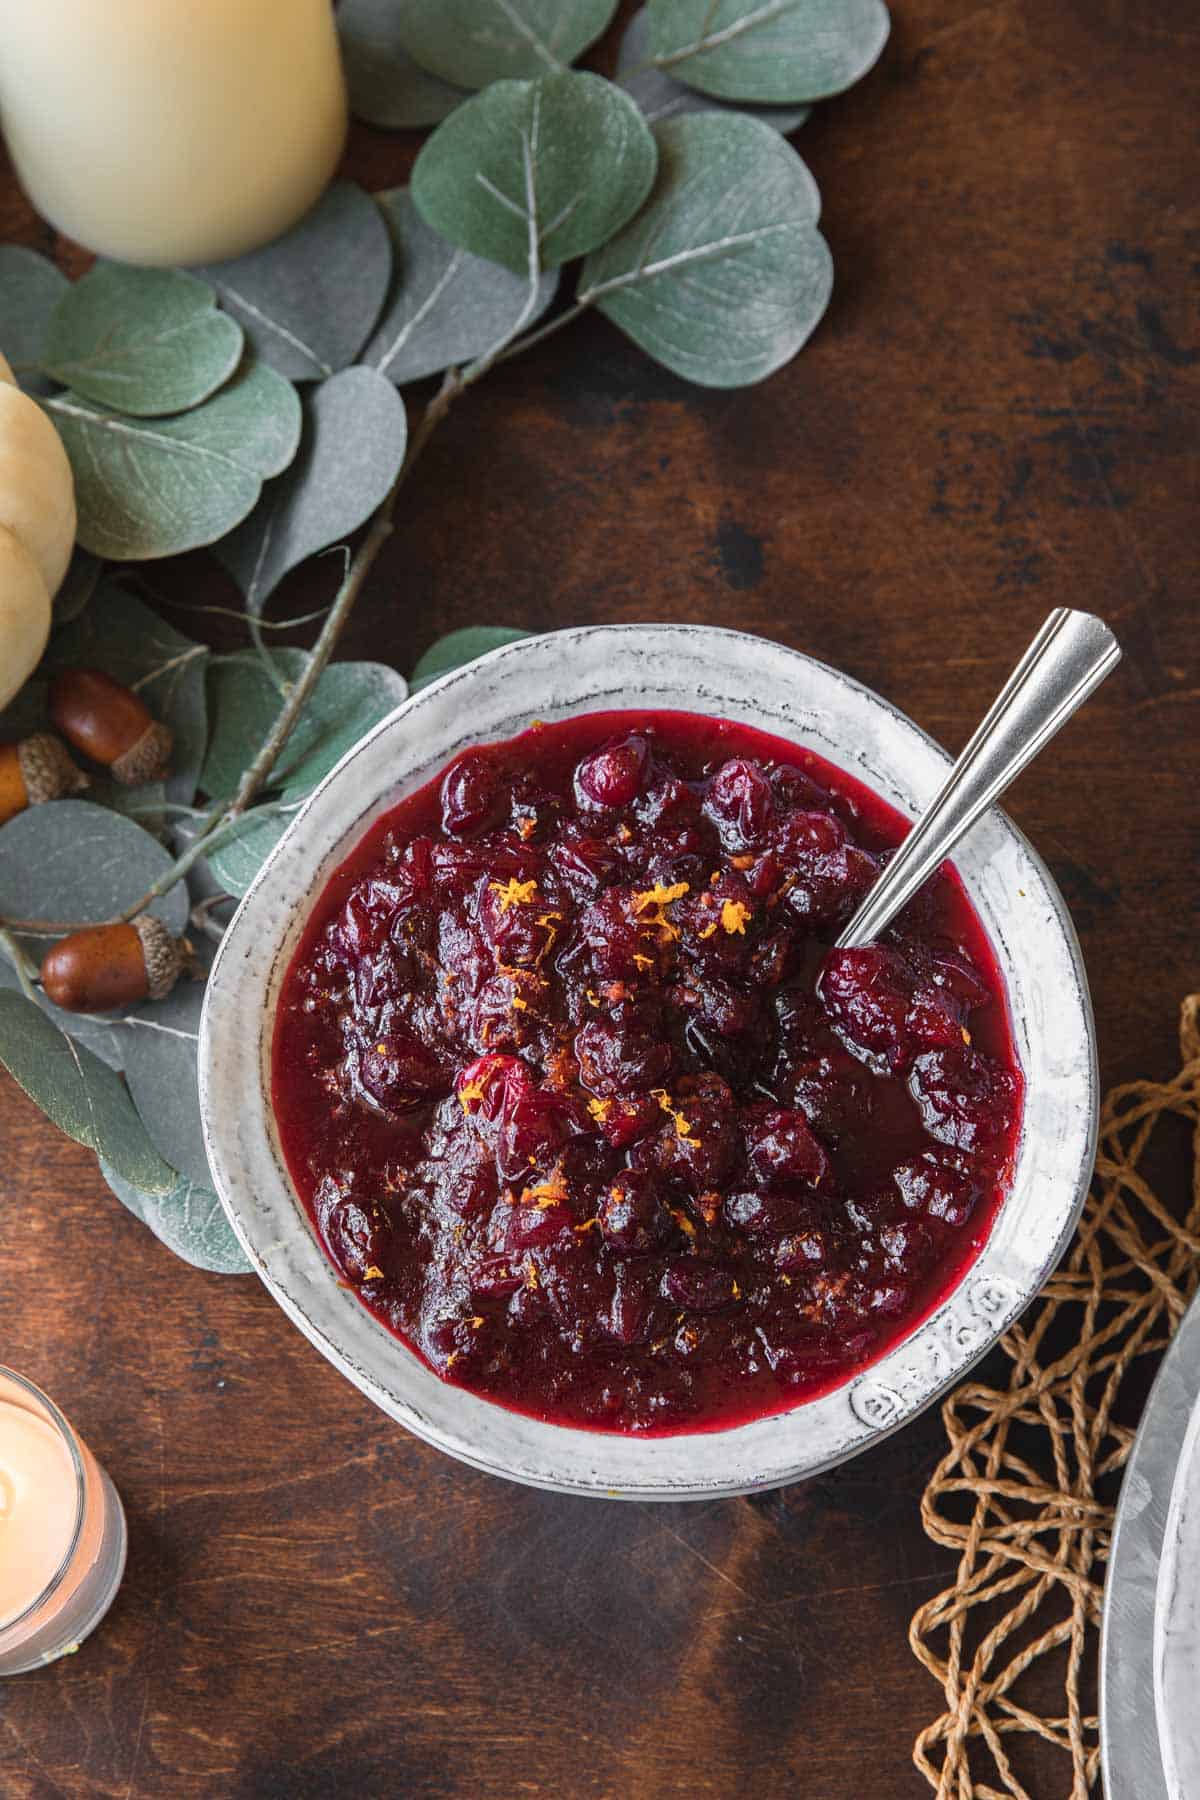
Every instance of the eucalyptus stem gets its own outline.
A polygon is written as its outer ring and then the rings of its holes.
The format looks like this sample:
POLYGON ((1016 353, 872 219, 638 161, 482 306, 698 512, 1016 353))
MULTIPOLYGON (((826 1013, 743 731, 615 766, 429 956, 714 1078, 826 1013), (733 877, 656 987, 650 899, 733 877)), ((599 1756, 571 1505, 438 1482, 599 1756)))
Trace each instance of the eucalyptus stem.
POLYGON ((13 968, 22 992, 29 1000, 36 1000, 36 994, 32 977, 32 970, 22 948, 8 929, 0 929, 0 948, 13 968))

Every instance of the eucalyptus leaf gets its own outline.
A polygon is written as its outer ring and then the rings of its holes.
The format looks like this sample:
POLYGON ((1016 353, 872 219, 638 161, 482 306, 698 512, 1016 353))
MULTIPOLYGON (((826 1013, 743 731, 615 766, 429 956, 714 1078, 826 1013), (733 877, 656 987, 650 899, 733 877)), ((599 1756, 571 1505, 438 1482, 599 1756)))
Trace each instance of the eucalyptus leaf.
POLYGON ((322 674, 305 715, 290 738, 275 775, 286 801, 305 797, 366 733, 397 708, 408 696, 408 684, 399 673, 387 665, 371 662, 333 663, 322 674))
POLYGON ((225 892, 239 899, 246 893, 262 865, 290 824, 295 811, 282 812, 271 806, 249 811, 222 840, 206 860, 214 881, 225 892))
MULTIPOLYGON (((324 670, 291 735, 271 783, 281 788, 286 799, 298 799, 308 792, 357 740, 404 699, 409 691, 403 677, 384 665, 373 663, 333 663, 324 670)), ((215 725, 201 783, 214 798, 233 794, 243 771, 271 729, 283 705, 283 695, 256 654, 247 650, 224 659, 214 669, 210 686, 215 725)), ((271 660, 284 686, 296 682, 308 664, 307 652, 285 648, 272 652, 271 660)))
MULTIPOLYGON (((101 1015, 68 1013, 54 1006, 38 987, 35 992, 37 1006, 53 1024, 88 1049, 110 1068, 118 1071, 123 1067, 126 1028, 101 1015)), ((0 950, 0 989, 21 993, 20 982, 15 970, 0 950)), ((49 940, 41 940, 38 949, 34 950, 35 959, 47 946, 49 940)))
POLYGON ((186 1179, 201 1186, 211 1187, 211 1178, 204 1146, 198 1095, 197 1056, 200 1017, 205 991, 199 982, 179 982, 169 995, 130 1020, 124 1052, 125 1081, 150 1139, 165 1161, 186 1179))
POLYGON ((687 85, 723 99, 771 104, 813 101, 842 92, 863 76, 879 58, 889 34, 889 14, 882 0, 647 0, 648 51, 657 68, 687 85))
POLYGON ((299 450, 288 473, 265 489, 260 506, 244 524, 218 545, 216 554, 240 586, 250 613, 259 615, 267 599, 289 570, 311 555, 347 537, 373 513, 390 490, 402 465, 408 439, 404 402, 389 381, 372 368, 355 367, 340 372, 304 394, 304 426, 299 450))
POLYGON ((217 309, 215 293, 205 283, 182 271, 144 268, 101 262, 66 290, 49 323, 42 370, 84 398, 135 416, 157 416, 181 412, 204 401, 230 378, 241 360, 243 340, 240 325, 217 309))
POLYGON ((176 1183, 175 1173, 162 1161, 150 1140, 119 1075, 82 1045, 65 1035, 23 994, 0 990, 0 1061, 33 1101, 65 1134, 101 1155, 119 1175, 150 1194, 168 1192, 176 1183))
POLYGON ((650 190, 656 166, 655 140, 630 96, 594 74, 567 71, 529 82, 498 81, 454 112, 430 137, 414 164, 411 194, 425 221, 449 240, 526 276, 575 258, 603 243, 635 213, 650 190))
POLYGON ((73 553, 64 579, 53 599, 53 629, 57 630, 77 618, 89 603, 95 592, 104 571, 104 561, 77 547, 73 553))
POLYGON ((604 32, 616 12, 617 0, 396 0, 397 29, 408 52, 426 69, 461 88, 481 88, 499 79, 530 78, 557 71, 571 63, 604 32))
POLYGON ((209 650, 174 629, 115 580, 104 581, 92 607, 54 636, 45 662, 49 672, 78 667, 96 667, 139 694, 153 715, 170 729, 174 740, 164 797, 175 804, 191 804, 208 739, 205 679, 209 650))
POLYGON ((465 92, 426 70, 409 55, 404 43, 404 7, 401 0, 343 0, 336 15, 351 109, 355 116, 372 125, 388 128, 420 127, 438 123, 467 97, 465 92))
POLYGON ((620 42, 614 80, 630 94, 650 124, 681 113, 731 109, 747 111, 784 134, 789 134, 805 123, 812 109, 805 105, 749 107, 721 100, 688 87, 655 64, 650 58, 648 13, 644 7, 633 16, 620 42))
POLYGON ((507 339, 519 322, 530 324, 548 308, 558 285, 558 271, 548 271, 539 279, 537 304, 527 312, 528 280, 452 244, 422 220, 406 187, 376 196, 396 244, 396 273, 384 312, 360 359, 399 386, 475 358, 507 339))
POLYGON ((728 389, 760 380, 790 359, 808 338, 827 306, 832 287, 832 259, 818 229, 820 197, 808 169, 787 141, 763 122, 732 112, 686 115, 658 124, 659 174, 650 201, 623 232, 587 259, 580 280, 579 302, 594 304, 657 361, 697 384, 728 389))
POLYGON ((372 199, 357 184, 341 180, 331 185, 312 210, 288 231, 265 246, 234 260, 206 266, 198 271, 216 289, 226 310, 236 317, 257 357, 291 380, 322 379, 352 363, 377 320, 391 277, 391 244, 372 199))
POLYGON ((429 647, 417 662, 410 679, 410 691, 414 693, 446 674, 505 644, 527 638, 530 634, 522 629, 503 626, 483 626, 459 629, 446 634, 429 647))
POLYGON ((301 421, 299 398, 291 384, 263 364, 253 364, 210 401, 175 418, 148 421, 131 418, 69 395, 56 394, 44 400, 68 452, 75 480, 79 542, 91 553, 114 560, 143 560, 169 556, 210 543, 226 534, 254 508, 264 480, 286 468, 296 451, 301 421))
POLYGON ((70 285, 66 276, 47 258, 24 245, 0 244, 0 350, 12 366, 20 386, 31 394, 43 394, 52 390, 54 383, 39 371, 50 317, 70 285))
POLYGON ((252 1267, 243 1252, 215 1192, 178 1176, 174 1186, 165 1193, 146 1192, 123 1178, 115 1169, 101 1159, 100 1170, 114 1195, 171 1251, 190 1264, 208 1272, 223 1274, 248 1274, 252 1267))
MULTIPOLYGON (((88 801, 69 798, 25 809, 0 828, 0 914, 10 918, 36 918, 54 921, 102 922, 118 915, 139 900, 152 884, 169 871, 173 859, 161 843, 132 819, 88 801)), ((177 936, 184 931, 188 914, 187 890, 181 882, 147 908, 177 936)), ((47 939, 26 938, 26 944, 39 958, 47 946, 47 939)))

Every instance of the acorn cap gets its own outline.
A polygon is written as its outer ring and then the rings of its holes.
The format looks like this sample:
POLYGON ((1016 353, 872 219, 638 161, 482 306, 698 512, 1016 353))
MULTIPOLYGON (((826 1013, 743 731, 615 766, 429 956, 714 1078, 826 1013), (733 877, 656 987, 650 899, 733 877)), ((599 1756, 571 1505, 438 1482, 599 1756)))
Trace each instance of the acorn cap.
POLYGON ((64 744, 53 733, 34 733, 20 742, 17 747, 18 764, 29 805, 41 804, 90 787, 89 778, 74 764, 64 744))
POLYGON ((173 741, 170 730, 159 722, 152 721, 137 740, 110 765, 112 775, 120 784, 134 786, 164 778, 168 772, 173 741))
POLYGON ((148 999, 161 1000, 170 993, 180 976, 192 967, 191 947, 185 939, 175 939, 162 921, 149 914, 140 914, 131 922, 141 942, 146 973, 148 999))

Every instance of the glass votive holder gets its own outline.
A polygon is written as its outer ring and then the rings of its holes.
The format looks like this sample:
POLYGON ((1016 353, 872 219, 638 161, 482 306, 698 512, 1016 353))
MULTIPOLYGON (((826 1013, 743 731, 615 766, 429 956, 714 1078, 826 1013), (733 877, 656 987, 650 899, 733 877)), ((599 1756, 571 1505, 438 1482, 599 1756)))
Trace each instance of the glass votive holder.
POLYGON ((26 1378, 0 1364, 0 1678, 36 1669, 75 1649, 103 1618, 117 1591, 125 1566, 127 1535, 123 1508, 110 1478, 50 1399, 26 1378))

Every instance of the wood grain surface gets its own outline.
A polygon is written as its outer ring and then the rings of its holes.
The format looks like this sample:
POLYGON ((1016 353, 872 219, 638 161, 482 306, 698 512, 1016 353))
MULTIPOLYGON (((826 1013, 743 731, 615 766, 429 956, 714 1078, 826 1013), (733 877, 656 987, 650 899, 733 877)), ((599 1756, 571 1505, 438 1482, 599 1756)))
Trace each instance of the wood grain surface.
MULTIPOLYGON (((1091 972, 1106 1081, 1171 1072, 1178 997, 1197 983, 1196 792, 1200 777, 1196 654, 1200 28, 1193 0, 901 0, 883 62, 855 92, 821 108, 795 141, 820 182, 837 277, 831 310, 802 357, 764 385, 739 394, 698 391, 651 365, 602 320, 587 320, 498 372, 460 404, 427 453, 343 649, 408 666, 433 638, 460 624, 693 619, 754 629, 829 660, 880 690, 955 749, 1048 608, 1070 601, 1110 619, 1127 650, 1124 666, 1012 795, 1011 812, 1049 861, 1073 908, 1091 972)), ((0 1355, 48 1387, 108 1465, 129 1509, 129 1574, 108 1623, 75 1657, 0 1692, 0 1790, 7 1799, 391 1796, 801 1796, 808 1800, 919 1800, 910 1742, 942 1699, 905 1644, 908 1616, 953 1570, 921 1534, 918 1496, 943 1443, 937 1412, 833 1475, 755 1500, 657 1507, 582 1502, 530 1492, 459 1467, 387 1421, 321 1361, 255 1280, 208 1277, 179 1264, 109 1196, 92 1163, 5 1081, 0 1088, 0 1355)), ((416 139, 356 129, 345 170, 374 188, 404 180, 416 139)), ((85 259, 35 218, 7 173, 0 180, 0 236, 47 249, 74 272, 85 259)), ((198 556, 152 577, 172 597, 228 598, 213 565, 198 556)), ((1034 1800, 1067 1792, 1055 1756, 1037 1749, 1021 1765, 1034 1800)), ((287 596, 326 596, 328 568, 295 579, 287 596)))

